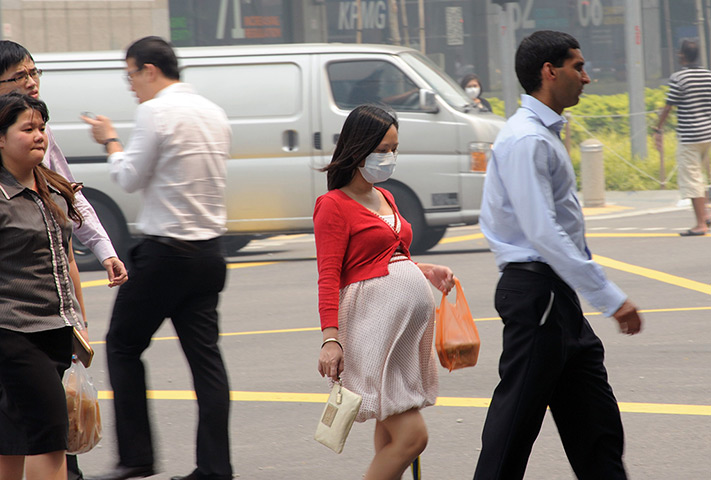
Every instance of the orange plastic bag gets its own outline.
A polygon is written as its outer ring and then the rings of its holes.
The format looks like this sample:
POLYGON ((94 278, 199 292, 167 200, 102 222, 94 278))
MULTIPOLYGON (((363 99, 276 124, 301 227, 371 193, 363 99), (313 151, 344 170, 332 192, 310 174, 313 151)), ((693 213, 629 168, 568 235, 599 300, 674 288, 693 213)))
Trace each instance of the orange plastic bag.
POLYGON ((436 337, 435 344, 441 365, 450 371, 476 365, 480 347, 480 339, 477 328, 471 314, 465 297, 458 279, 455 278, 456 292, 456 304, 447 301, 447 296, 443 294, 440 306, 436 312, 436 337))

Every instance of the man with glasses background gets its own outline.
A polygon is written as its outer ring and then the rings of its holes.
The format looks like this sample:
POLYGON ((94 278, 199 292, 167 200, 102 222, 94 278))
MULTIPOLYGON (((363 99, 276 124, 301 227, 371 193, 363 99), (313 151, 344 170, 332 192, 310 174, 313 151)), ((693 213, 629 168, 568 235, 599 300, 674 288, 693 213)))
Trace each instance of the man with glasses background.
MULTIPOLYGON (((108 273, 109 287, 121 285, 128 278, 125 266, 118 258, 110 239, 93 208, 81 192, 76 192, 76 206, 83 216, 83 224, 74 230, 78 239, 93 252, 108 273)), ((16 92, 28 95, 35 98, 39 97, 40 78, 42 71, 37 68, 29 51, 17 43, 6 40, 0 40, 0 95, 16 92)), ((46 129, 48 144, 43 163, 72 182, 75 182, 66 159, 54 138, 49 125, 46 129)), ((83 478, 75 455, 67 455, 68 480, 77 480, 83 478)))

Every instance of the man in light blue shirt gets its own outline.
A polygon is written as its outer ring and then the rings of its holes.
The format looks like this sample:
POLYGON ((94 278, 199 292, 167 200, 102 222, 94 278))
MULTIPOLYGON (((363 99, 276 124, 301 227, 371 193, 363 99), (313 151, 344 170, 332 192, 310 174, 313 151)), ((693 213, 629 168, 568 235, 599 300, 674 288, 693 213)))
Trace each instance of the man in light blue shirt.
POLYGON ((623 463, 623 431, 617 402, 607 381, 602 344, 583 315, 576 291, 606 315, 614 317, 623 333, 636 334, 641 330, 641 319, 635 307, 618 287, 607 279, 587 248, 582 211, 576 195, 576 179, 569 157, 559 135, 565 121, 561 115, 564 109, 577 104, 585 84, 589 82, 579 44, 572 36, 561 32, 539 31, 524 39, 516 52, 516 72, 524 91, 521 108, 509 119, 497 138, 487 172, 480 223, 502 273, 495 295, 495 305, 504 323, 503 348, 499 369, 501 380, 494 393, 482 435, 482 448, 474 479, 482 480, 523 478, 528 458, 541 426, 547 406, 551 409, 569 460, 578 479, 626 479, 623 463))

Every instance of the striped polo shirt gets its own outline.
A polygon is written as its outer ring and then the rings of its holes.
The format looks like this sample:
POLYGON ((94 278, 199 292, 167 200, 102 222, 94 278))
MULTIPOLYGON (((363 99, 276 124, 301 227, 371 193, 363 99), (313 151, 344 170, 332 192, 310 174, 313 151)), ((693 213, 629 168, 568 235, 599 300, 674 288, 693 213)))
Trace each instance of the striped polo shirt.
MULTIPOLYGON (((82 330, 83 320, 70 278, 67 251, 72 229, 71 221, 60 222, 55 218, 36 192, 21 185, 4 167, 0 166, 0 328, 29 333, 55 329, 67 326, 75 326, 82 330)), ((65 199, 49 186, 53 201, 65 212, 68 208, 65 199)))
POLYGON ((677 106, 677 134, 681 143, 698 143, 711 141, 711 71, 698 67, 687 67, 672 74, 669 83, 669 90, 666 104, 677 106))

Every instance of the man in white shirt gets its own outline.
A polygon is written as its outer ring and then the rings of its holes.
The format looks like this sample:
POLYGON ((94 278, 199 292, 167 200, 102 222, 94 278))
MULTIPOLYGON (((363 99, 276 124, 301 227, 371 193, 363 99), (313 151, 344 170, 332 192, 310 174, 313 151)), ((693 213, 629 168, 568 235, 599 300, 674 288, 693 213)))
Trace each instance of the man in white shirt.
POLYGON ((479 480, 514 480, 523 478, 530 453, 548 407, 552 413, 567 455, 576 476, 582 480, 621 480, 626 478, 623 462, 623 430, 618 406, 606 376, 603 345, 582 313, 576 290, 595 307, 618 322, 621 332, 632 335, 640 331, 642 321, 635 306, 617 286, 607 279, 586 245, 582 211, 576 195, 575 173, 559 134, 564 124, 563 110, 578 103, 584 85, 590 82, 577 39, 562 32, 538 31, 523 39, 516 53, 516 73, 524 91, 521 107, 507 122, 495 141, 485 183, 480 223, 502 273, 495 293, 495 306, 503 321, 503 351, 499 363, 500 381, 494 392, 482 434, 482 446, 474 479, 479 480))
POLYGON ((220 237, 226 229, 225 178, 231 143, 231 132, 224 110, 197 94, 190 85, 180 82, 177 58, 170 45, 160 37, 146 37, 131 44, 126 54, 126 76, 139 102, 135 125, 130 142, 124 150, 109 119, 102 116, 83 119, 91 125, 94 139, 106 147, 111 178, 128 192, 141 191, 144 201, 137 224, 146 237, 131 251, 132 277, 118 292, 106 341, 109 372, 114 394, 119 461, 116 469, 97 479, 118 480, 154 475, 154 455, 147 408, 144 366, 140 358, 152 336, 166 318, 171 318, 192 372, 199 409, 197 444, 197 468, 189 475, 172 478, 223 480, 232 479, 229 444, 229 385, 218 342, 219 335, 217 306, 226 278, 226 266, 220 250, 220 237))

